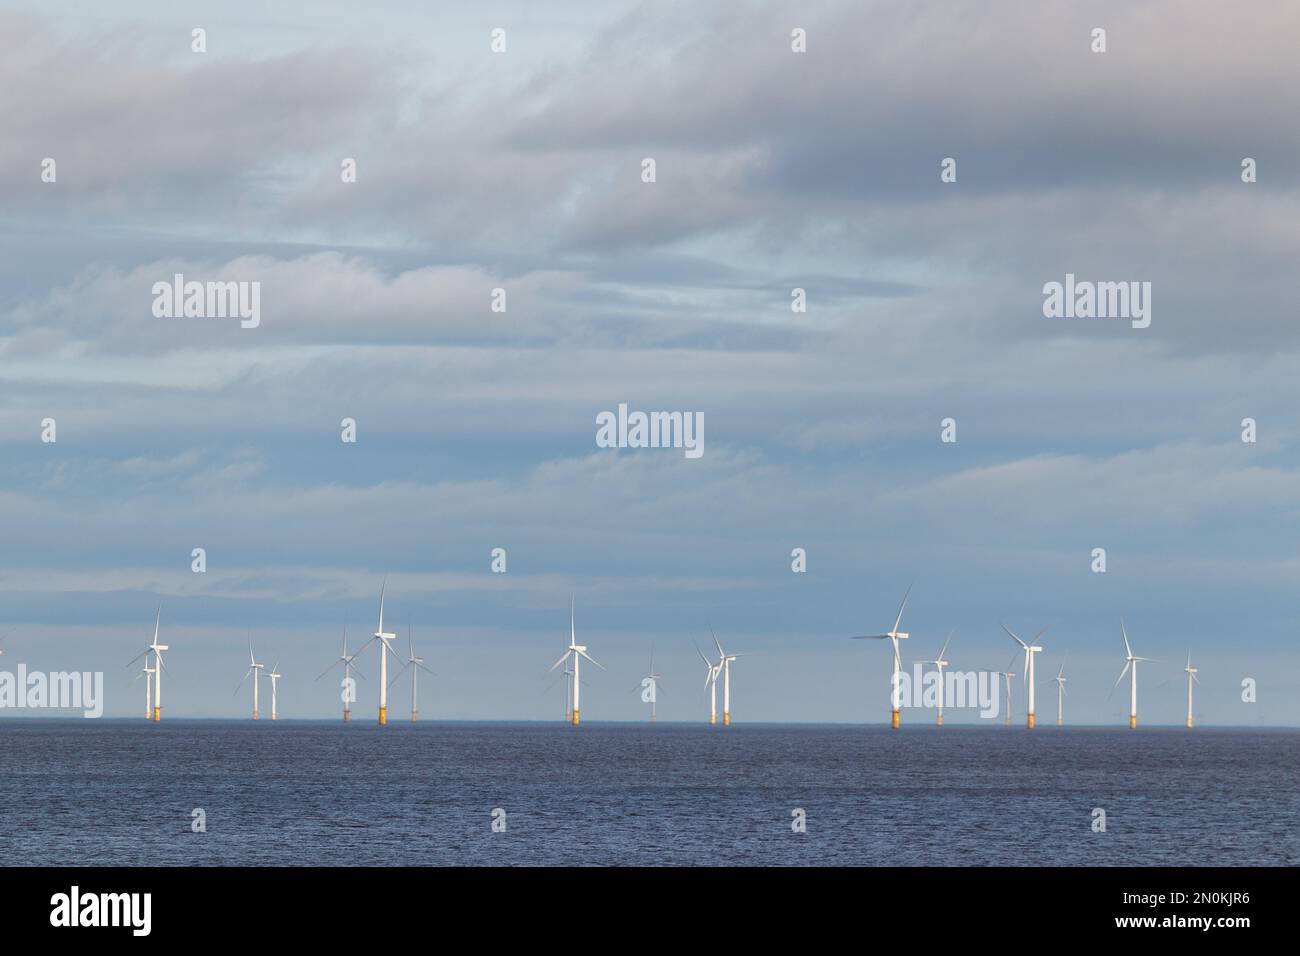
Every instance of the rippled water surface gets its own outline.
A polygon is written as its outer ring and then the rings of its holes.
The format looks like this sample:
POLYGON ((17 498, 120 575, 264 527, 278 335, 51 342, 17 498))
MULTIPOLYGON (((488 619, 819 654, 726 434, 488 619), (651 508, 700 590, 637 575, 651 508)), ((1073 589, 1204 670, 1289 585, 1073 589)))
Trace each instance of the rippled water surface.
POLYGON ((800 726, 587 725, 430 723, 390 725, 293 722, 14 720, 0 721, 0 848, 10 864, 268 864, 1037 864, 1268 865, 1300 863, 1300 730, 1141 729, 903 728, 800 726), (206 812, 207 833, 190 832, 195 807, 206 812), (1106 833, 1092 832, 1093 808, 1106 810, 1106 833), (506 833, 491 832, 493 809, 505 810, 506 833), (807 833, 791 830, 794 809, 806 812, 807 833))

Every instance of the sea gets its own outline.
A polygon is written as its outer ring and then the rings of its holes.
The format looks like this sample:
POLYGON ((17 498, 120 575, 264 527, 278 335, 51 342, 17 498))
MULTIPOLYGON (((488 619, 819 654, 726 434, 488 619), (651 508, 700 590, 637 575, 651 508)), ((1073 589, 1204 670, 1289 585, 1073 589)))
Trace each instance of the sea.
POLYGON ((8 719, 0 722, 0 856, 7 865, 457 865, 928 866, 1033 865, 1267 866, 1300 864, 1300 731, 1294 729, 975 727, 764 725, 494 723, 269 721, 165 720, 8 719))

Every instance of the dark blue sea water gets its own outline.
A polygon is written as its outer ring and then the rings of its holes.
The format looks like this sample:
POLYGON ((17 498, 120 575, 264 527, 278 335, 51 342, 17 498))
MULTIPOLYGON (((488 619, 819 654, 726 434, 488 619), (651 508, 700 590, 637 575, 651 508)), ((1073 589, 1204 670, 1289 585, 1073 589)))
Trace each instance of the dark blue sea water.
POLYGON ((426 723, 379 728, 370 723, 30 720, 0 722, 0 850, 8 864, 818 864, 925 865, 1032 864, 1269 865, 1300 863, 1300 730, 1141 729, 903 728, 832 726, 603 725, 426 723), (207 833, 191 833, 192 809, 206 811, 207 833), (792 809, 806 811, 807 833, 792 832, 792 809), (506 833, 491 832, 492 809, 505 810, 506 833), (1092 810, 1106 811, 1107 832, 1092 832, 1092 810))

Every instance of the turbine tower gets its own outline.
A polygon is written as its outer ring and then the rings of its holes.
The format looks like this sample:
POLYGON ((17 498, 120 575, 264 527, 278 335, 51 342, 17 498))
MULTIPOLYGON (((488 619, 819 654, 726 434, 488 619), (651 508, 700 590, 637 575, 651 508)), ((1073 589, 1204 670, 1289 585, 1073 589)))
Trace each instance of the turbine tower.
POLYGON ((1057 726, 1063 726, 1063 699, 1065 695, 1065 684, 1067 680, 1063 675, 1064 659, 1056 676, 1048 681, 1058 685, 1058 707, 1057 726))
POLYGON ((1135 729, 1137 721, 1137 704, 1136 665, 1140 662, 1155 662, 1154 659, 1150 659, 1134 656, 1129 643, 1123 622, 1121 619, 1121 628, 1126 650, 1126 663, 1114 686, 1117 687, 1125 675, 1131 671, 1131 704, 1129 724, 1129 729, 1135 729))
POLYGON ((939 676, 939 697, 937 721, 936 726, 943 727, 943 712, 944 682, 943 669, 951 663, 945 657, 946 651, 954 632, 950 633, 937 659, 917 661, 921 664, 932 664, 937 667, 939 676))
POLYGON ((650 701, 650 721, 654 723, 657 719, 657 695, 662 675, 656 672, 654 668, 654 653, 652 648, 650 655, 648 675, 642 679, 637 688, 643 690, 649 688, 651 692, 650 701))
POLYGON ((409 657, 401 669, 394 675, 393 684, 400 677, 401 673, 409 667, 412 668, 412 702, 411 721, 416 722, 418 718, 418 699, 417 678, 419 670, 424 670, 431 675, 435 674, 424 663, 424 658, 415 656, 411 627, 408 621, 408 633, 409 657))
POLYGON ((373 643, 379 642, 381 662, 379 684, 380 697, 378 719, 380 725, 387 725, 387 689, 389 683, 387 677, 387 656, 392 653, 396 658, 396 653, 390 642, 396 639, 396 634, 392 632, 385 632, 383 628, 384 606, 386 587, 386 576, 381 587, 378 627, 373 636, 359 648, 354 657, 358 656, 373 643))
POLYGON ((338 665, 342 663, 344 676, 343 715, 343 721, 347 723, 350 719, 350 709, 349 704, 353 698, 348 695, 353 689, 349 682, 351 671, 356 671, 359 676, 364 677, 354 663, 356 656, 347 654, 347 628, 345 623, 341 655, 315 680, 319 681, 338 665))
POLYGON ((160 721, 161 711, 161 673, 166 670, 161 651, 169 650, 169 645, 159 644, 160 610, 160 604, 156 616, 155 631, 151 643, 147 645, 145 650, 130 662, 128 666, 143 657, 146 658, 146 669, 148 664, 147 655, 152 652, 155 659, 152 671, 154 682, 154 688, 152 714, 152 721, 160 721))
POLYGON ((250 667, 235 690, 235 697, 251 674, 253 678, 253 700, 252 719, 255 721, 259 720, 259 692, 260 676, 265 664, 257 662, 254 655, 250 632, 248 643, 250 659, 250 667))
POLYGON ((899 641, 908 638, 908 633, 898 631, 911 588, 909 585, 899 609, 894 627, 890 632, 883 634, 855 636, 850 639, 888 639, 892 642, 893 654, 893 662, 891 700, 892 707, 891 724, 892 729, 898 729, 900 725, 901 688, 900 677, 900 648, 899 641))
POLYGON ((716 709, 716 689, 717 679, 721 670, 721 662, 713 664, 696 645, 696 648, 707 668, 706 678, 704 688, 710 691, 710 725, 717 724, 716 709))
POLYGON ((150 667, 146 661, 141 671, 134 680, 139 681, 143 676, 145 680, 146 696, 146 708, 145 715, 147 720, 153 720, 152 701, 152 675, 155 669, 150 667))
POLYGON ((720 666, 723 679, 723 699, 723 726, 730 726, 730 683, 729 678, 730 664, 743 654, 728 654, 724 652, 721 645, 711 628, 710 631, 720 655, 720 666))
POLYGON ((576 604, 575 599, 571 597, 571 641, 564 654, 552 667, 550 671, 571 660, 573 665, 572 674, 572 725, 578 726, 580 722, 580 660, 584 658, 593 664, 604 669, 602 665, 589 655, 585 645, 577 645, 576 640, 575 608, 576 604))
POLYGON ((1035 725, 1035 694, 1034 671, 1034 655, 1044 649, 1035 642, 1047 631, 1046 627, 1036 635, 1031 643, 1025 642, 1017 635, 1002 623, 1003 630, 1024 649, 1025 665, 1024 678, 1027 688, 1027 725, 1028 729, 1033 729, 1035 725))
POLYGON ((271 684, 272 701, 271 708, 271 721, 277 720, 277 681, 281 676, 278 672, 278 661, 272 665, 271 671, 268 674, 271 684))
MULTIPOLYGON (((1017 674, 1008 670, 1001 672, 995 672, 1004 679, 1005 686, 1006 706, 1005 726, 1010 726, 1012 719, 1012 703, 1011 680, 1017 674)), ((1014 662, 1015 654, 1008 663, 1008 669, 1014 662)))
POLYGON ((1198 668, 1191 666, 1190 655, 1190 650, 1189 648, 1187 663, 1184 669, 1188 677, 1188 687, 1187 696, 1188 704, 1186 725, 1190 730, 1193 726, 1193 693, 1192 686, 1193 682, 1199 684, 1199 678, 1195 677, 1198 672, 1198 668))

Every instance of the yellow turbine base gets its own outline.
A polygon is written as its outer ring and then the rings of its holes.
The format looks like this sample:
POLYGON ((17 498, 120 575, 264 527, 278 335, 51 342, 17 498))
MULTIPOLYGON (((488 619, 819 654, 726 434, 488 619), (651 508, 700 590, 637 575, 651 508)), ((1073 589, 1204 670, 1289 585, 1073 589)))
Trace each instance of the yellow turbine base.
POLYGON ((411 716, 411 721, 416 722, 418 718, 418 712, 413 710, 411 716))
POLYGON ((1058 719, 1056 723, 1058 727, 1063 726, 1063 722, 1061 718, 1058 718, 1058 719))
POLYGON ((892 711, 891 724, 892 729, 899 729, 900 725, 900 716, 899 711, 896 709, 892 711))
POLYGON ((1190 716, 1187 720, 1186 725, 1189 729, 1193 728, 1193 721, 1190 716))
POLYGON ((156 706, 153 709, 153 719, 155 722, 160 721, 160 707, 156 706))
POLYGON ((277 716, 275 712, 273 712, 271 716, 271 720, 273 721, 277 720, 277 716))
POLYGON ((572 716, 572 724, 577 727, 580 723, 580 713, 578 709, 574 709, 572 716))
POLYGON ((387 725, 387 711, 386 707, 379 707, 378 720, 379 725, 387 725))
POLYGON ((255 709, 252 714, 252 720, 256 721, 259 720, 259 712, 255 709))
POLYGON ((1136 715, 1131 715, 1129 721, 1129 729, 1136 729, 1136 715))
POLYGON ((943 716, 940 712, 937 717, 937 726, 943 726, 943 716))
POLYGON ((343 722, 350 722, 350 711, 346 709, 343 712, 343 722))
POLYGON ((723 726, 729 726, 730 722, 729 712, 724 711, 723 718, 723 726))
POLYGON ((1027 725, 1028 729, 1034 729, 1035 725, 1035 716, 1033 713, 1029 713, 1027 717, 1027 725))
POLYGON ((713 725, 717 723, 716 714, 711 714, 710 720, 710 724, 713 725))

